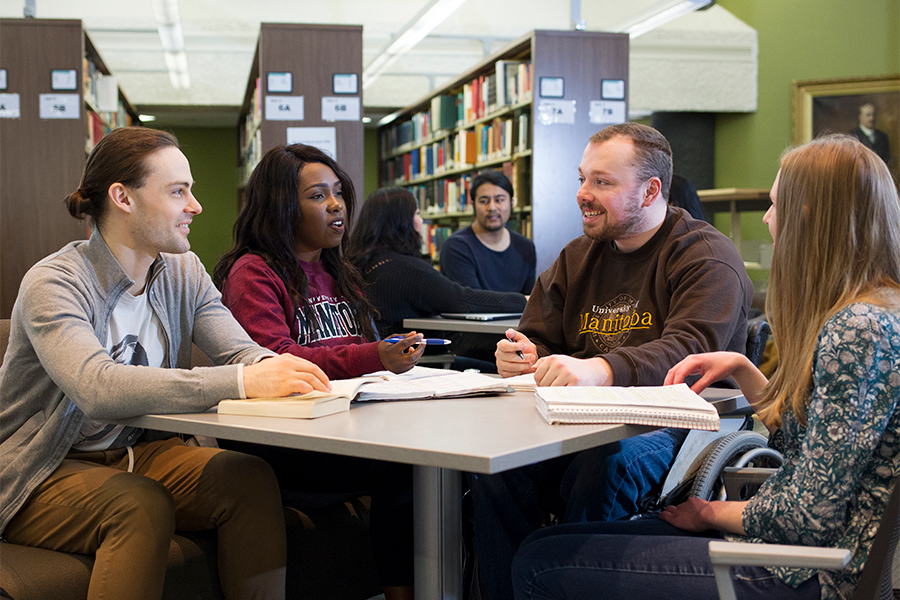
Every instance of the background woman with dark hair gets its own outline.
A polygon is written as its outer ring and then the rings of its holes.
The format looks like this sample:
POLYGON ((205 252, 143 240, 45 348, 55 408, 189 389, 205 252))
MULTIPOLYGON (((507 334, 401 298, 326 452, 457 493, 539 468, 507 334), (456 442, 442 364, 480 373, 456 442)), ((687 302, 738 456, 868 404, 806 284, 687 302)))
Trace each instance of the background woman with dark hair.
MULTIPOLYGON (((383 336, 402 329, 402 319, 433 316, 445 312, 522 312, 527 298, 520 293, 479 290, 459 285, 441 274, 421 257, 421 235, 422 221, 415 198, 408 190, 398 187, 377 189, 370 194, 364 203, 348 249, 348 258, 361 272, 366 285, 365 289, 366 297, 377 308, 378 314, 376 321, 379 331, 383 336)), ((465 354, 457 344, 453 350, 458 354, 465 354)), ((492 360, 493 348, 487 348, 490 353, 488 358, 492 360)))
MULTIPOLYGON (((316 363, 332 378, 352 377, 384 369, 402 373, 415 365, 425 346, 414 347, 423 336, 414 333, 394 345, 378 340, 372 324, 372 308, 360 292, 361 280, 356 270, 343 256, 346 235, 356 207, 355 190, 347 174, 332 158, 315 147, 299 144, 271 148, 250 176, 244 205, 234 226, 235 246, 218 261, 213 279, 223 292, 223 302, 255 341, 279 353, 291 353, 316 363)), ((407 465, 221 440, 220 445, 265 458, 274 469, 287 505, 309 506, 354 498, 365 492, 372 495, 370 530, 376 559, 387 599, 412 597, 412 513, 411 468, 407 465)))

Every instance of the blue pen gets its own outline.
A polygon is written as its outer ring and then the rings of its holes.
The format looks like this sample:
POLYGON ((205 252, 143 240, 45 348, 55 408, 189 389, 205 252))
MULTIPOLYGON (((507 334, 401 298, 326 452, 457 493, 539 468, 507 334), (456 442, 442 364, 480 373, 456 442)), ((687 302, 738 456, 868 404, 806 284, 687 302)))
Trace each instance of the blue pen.
MULTIPOLYGON (((447 339, 433 338, 425 338, 416 343, 418 344, 433 345, 447 345, 451 344, 451 341, 447 339)), ((384 341, 390 343, 396 343, 406 339, 406 336, 390 336, 392 337, 385 338, 384 341)))

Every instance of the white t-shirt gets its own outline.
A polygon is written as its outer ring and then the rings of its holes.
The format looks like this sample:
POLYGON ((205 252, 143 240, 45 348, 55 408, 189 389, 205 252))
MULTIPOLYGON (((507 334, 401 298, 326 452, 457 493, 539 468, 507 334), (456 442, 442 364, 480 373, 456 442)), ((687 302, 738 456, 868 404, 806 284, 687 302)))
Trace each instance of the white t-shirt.
MULTIPOLYGON (((164 333, 158 318, 152 309, 147 292, 136 297, 125 291, 118 302, 111 316, 106 343, 106 347, 115 363, 140 366, 162 367, 166 356, 165 339, 164 333)), ((134 444, 142 433, 142 429, 112 424, 86 419, 72 448, 81 451, 93 451, 120 448, 134 444)))

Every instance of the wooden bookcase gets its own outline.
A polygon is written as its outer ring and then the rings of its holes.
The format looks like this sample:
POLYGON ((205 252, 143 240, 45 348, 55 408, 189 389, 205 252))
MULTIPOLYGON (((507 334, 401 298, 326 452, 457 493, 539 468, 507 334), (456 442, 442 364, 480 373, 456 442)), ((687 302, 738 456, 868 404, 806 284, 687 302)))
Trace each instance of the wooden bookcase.
POLYGON ((89 91, 96 85, 96 74, 110 74, 78 20, 22 19, 0 19, 0 69, 6 70, 7 86, 0 94, 18 94, 20 114, 17 118, 0 118, 0 273, 0 318, 9 318, 23 275, 33 264, 73 240, 87 238, 86 226, 69 215, 62 200, 78 186, 88 152, 98 136, 115 127, 136 121, 136 114, 121 91, 117 90, 117 111, 100 113, 89 91), (41 94, 78 95, 78 100, 66 109, 72 114, 77 107, 77 118, 41 118, 39 107, 41 94), (55 70, 74 70, 76 74, 74 89, 53 89, 51 72, 55 70))
POLYGON ((516 41, 420 101, 384 118, 379 125, 379 185, 405 185, 419 198, 421 215, 428 221, 428 246, 434 253, 451 232, 473 220, 471 203, 461 192, 475 174, 487 168, 503 169, 513 182, 517 201, 510 227, 532 238, 536 244, 539 272, 547 268, 567 242, 582 234, 581 217, 575 197, 578 187, 577 168, 590 135, 606 126, 591 119, 592 102, 615 99, 623 121, 627 119, 628 35, 598 32, 537 30, 516 41), (618 82, 619 94, 601 95, 602 81, 618 82), (574 115, 561 115, 554 112, 561 105, 574 107, 574 115), (456 119, 443 112, 455 97, 456 119), (499 92, 498 79, 504 79, 508 86, 499 92), (465 149, 475 142, 475 155, 465 149), (483 94, 480 110, 473 108, 483 94))
POLYGON ((362 105, 362 26, 261 23, 258 42, 238 123, 239 136, 238 177, 240 188, 244 187, 249 176, 263 154, 271 147, 288 143, 288 128, 333 128, 335 135, 336 160, 352 179, 359 198, 364 190, 362 105), (293 97, 303 97, 303 120, 275 120, 267 118, 266 102, 293 97), (323 98, 359 103, 359 117, 352 120, 323 119, 323 98), (267 81, 269 73, 290 74, 290 91, 280 92, 270 88, 267 81), (346 88, 335 89, 335 75, 356 76, 356 92, 345 92, 346 88))

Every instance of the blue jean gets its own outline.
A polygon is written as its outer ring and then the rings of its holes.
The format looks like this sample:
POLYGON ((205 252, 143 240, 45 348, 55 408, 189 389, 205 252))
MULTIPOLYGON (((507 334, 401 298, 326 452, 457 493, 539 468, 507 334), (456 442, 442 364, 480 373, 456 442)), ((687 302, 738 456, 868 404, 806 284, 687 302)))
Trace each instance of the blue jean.
POLYGON ((488 600, 511 600, 513 596, 511 574, 513 557, 524 539, 542 526, 542 511, 549 511, 557 515, 562 523, 579 523, 595 521, 614 521, 638 513, 638 500, 657 493, 687 433, 686 429, 663 429, 592 449, 493 475, 468 474, 473 499, 476 553, 478 557, 481 589, 488 600))
MULTIPOLYGON (((708 553, 709 536, 719 537, 716 533, 690 534, 657 519, 568 525, 542 529, 525 540, 513 563, 513 581, 516 600, 577 599, 600 597, 626 600, 715 600, 719 598, 708 553)), ((795 588, 783 583, 763 567, 736 566, 731 570, 736 594, 741 600, 819 600, 821 586, 815 576, 795 588)))

